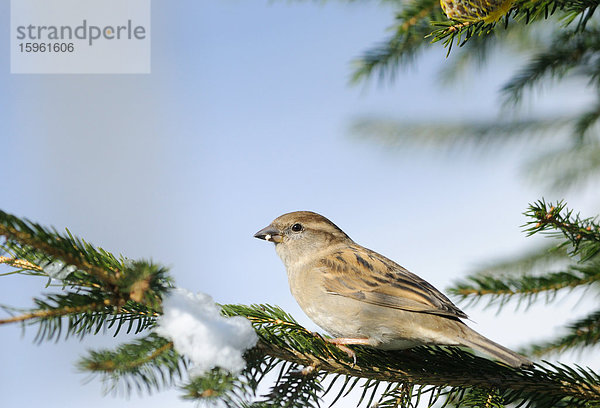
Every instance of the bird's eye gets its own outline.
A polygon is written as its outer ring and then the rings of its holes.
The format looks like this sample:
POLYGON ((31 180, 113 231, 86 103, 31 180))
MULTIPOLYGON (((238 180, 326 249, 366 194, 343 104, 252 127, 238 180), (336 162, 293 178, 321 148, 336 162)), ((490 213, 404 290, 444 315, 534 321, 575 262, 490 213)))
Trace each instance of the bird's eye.
POLYGON ((291 230, 294 232, 299 232, 303 230, 303 226, 299 223, 296 223, 291 226, 291 230))

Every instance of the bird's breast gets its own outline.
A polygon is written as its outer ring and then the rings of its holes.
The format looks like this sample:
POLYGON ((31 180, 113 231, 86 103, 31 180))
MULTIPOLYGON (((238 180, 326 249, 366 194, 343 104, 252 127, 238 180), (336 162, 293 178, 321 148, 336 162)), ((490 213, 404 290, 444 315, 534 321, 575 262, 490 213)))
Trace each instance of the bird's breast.
POLYGON ((319 267, 288 268, 288 278, 291 292, 294 297, 306 315, 320 327, 332 335, 338 337, 356 337, 361 331, 360 323, 361 305, 357 301, 326 292, 323 280, 323 271, 319 267))
POLYGON ((297 268, 288 268, 288 276, 291 292, 306 315, 320 327, 330 334, 336 337, 353 338, 366 338, 371 339, 374 346, 389 342, 385 334, 398 330, 384 327, 389 321, 381 318, 381 308, 361 302, 355 299, 328 292, 325 288, 323 275, 325 271, 319 266, 297 268))

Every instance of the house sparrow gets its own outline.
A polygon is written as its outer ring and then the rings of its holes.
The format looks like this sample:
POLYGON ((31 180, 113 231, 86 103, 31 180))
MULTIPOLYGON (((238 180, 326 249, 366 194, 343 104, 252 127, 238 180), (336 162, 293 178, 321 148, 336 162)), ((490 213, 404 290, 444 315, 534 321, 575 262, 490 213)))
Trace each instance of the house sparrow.
POLYGON ((513 367, 532 366, 532 361, 480 335, 460 320, 468 317, 444 295, 429 283, 387 258, 356 243, 330 220, 314 212, 299 211, 285 214, 275 219, 270 225, 256 233, 254 237, 273 242, 277 253, 286 267, 291 292, 305 313, 318 325, 336 338, 328 340, 351 353, 345 345, 365 345, 388 350, 409 348, 420 345, 439 345, 464 346, 477 350, 513 367))

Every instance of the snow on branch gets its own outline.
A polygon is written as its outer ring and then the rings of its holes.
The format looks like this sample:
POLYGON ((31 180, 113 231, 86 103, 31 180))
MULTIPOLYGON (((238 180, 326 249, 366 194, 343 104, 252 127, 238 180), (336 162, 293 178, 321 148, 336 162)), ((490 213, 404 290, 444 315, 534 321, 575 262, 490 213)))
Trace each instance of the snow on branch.
POLYGON ((156 333, 161 336, 172 341, 176 351, 190 359, 194 365, 190 373, 193 376, 200 376, 216 366, 228 371, 235 375, 240 373, 246 364, 242 354, 248 349, 256 345, 258 338, 249 320, 240 316, 226 317, 221 314, 220 308, 209 295, 202 293, 195 294, 179 287, 170 291, 163 300, 163 315, 157 319, 156 333))

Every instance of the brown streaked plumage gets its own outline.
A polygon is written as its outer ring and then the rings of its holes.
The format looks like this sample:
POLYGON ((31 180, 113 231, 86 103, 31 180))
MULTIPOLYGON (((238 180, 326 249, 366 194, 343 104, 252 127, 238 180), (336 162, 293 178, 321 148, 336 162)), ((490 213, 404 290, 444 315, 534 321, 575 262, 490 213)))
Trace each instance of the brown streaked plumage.
POLYGON ((428 344, 465 346, 480 351, 514 367, 530 366, 532 361, 488 339, 471 329, 459 319, 468 317, 443 294, 427 282, 386 257, 357 244, 332 222, 317 213, 306 211, 299 211, 282 215, 274 220, 269 226, 256 233, 255 237, 274 242, 276 250, 286 267, 291 291, 304 312, 317 324, 336 338, 332 341, 338 345, 361 344, 386 349, 399 349, 428 344))

